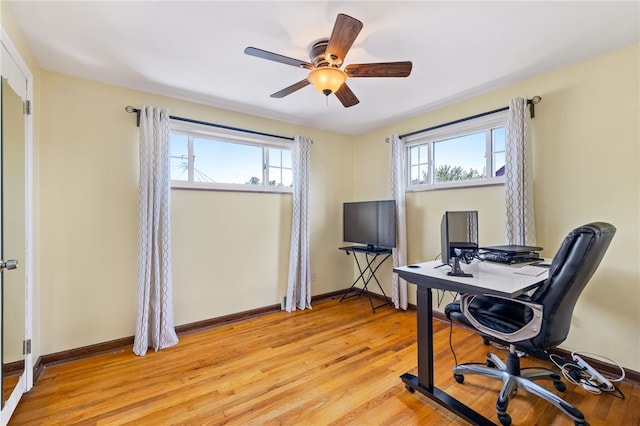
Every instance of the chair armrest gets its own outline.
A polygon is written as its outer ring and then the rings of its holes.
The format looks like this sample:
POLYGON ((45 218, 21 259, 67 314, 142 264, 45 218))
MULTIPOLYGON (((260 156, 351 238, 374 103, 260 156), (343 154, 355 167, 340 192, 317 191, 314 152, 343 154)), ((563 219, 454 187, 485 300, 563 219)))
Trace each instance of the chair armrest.
POLYGON ((522 341, 535 337, 540 333, 543 316, 543 306, 538 304, 533 303, 517 299, 513 299, 491 295, 485 295, 488 297, 500 299, 519 304, 524 305, 533 311, 532 319, 522 327, 514 332, 510 333, 505 333, 486 326, 480 323, 473 315, 468 308, 477 296, 466 294, 461 296, 460 304, 461 310, 463 314, 475 328, 484 333, 510 343, 522 341))

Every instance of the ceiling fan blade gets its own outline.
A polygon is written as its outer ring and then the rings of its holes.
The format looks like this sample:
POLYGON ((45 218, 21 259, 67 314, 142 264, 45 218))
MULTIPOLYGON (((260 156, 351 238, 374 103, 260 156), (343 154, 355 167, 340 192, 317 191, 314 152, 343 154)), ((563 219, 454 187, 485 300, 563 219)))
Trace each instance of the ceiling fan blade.
POLYGON ((331 56, 334 61, 336 60, 343 61, 347 53, 353 44, 357 36, 363 27, 363 22, 344 14, 338 14, 326 50, 326 54, 331 56))
POLYGON ((244 49, 244 53, 248 55, 281 63, 301 68, 313 69, 313 65, 311 63, 304 61, 288 57, 253 47, 248 47, 244 49))
POLYGON ((310 82, 306 79, 304 79, 288 87, 270 95, 273 98, 282 98, 310 84, 310 82))
POLYGON ((412 62, 408 61, 402 62, 371 63, 365 64, 354 64, 346 66, 344 70, 348 77, 406 77, 410 75, 412 68, 412 62))
POLYGON ((359 103, 359 100, 347 85, 345 82, 335 93, 336 97, 340 100, 344 107, 350 107, 355 105, 359 103))

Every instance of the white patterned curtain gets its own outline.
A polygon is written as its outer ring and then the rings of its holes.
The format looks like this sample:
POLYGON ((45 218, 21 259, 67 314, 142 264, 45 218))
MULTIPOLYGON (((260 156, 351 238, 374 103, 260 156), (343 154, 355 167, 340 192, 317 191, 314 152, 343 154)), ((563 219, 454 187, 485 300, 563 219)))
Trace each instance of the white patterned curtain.
POLYGON ((531 147, 529 140, 529 116, 527 110, 527 100, 523 98, 515 98, 510 101, 506 136, 505 159, 505 189, 506 211, 506 231, 508 244, 529 245, 536 245, 535 233, 533 187, 533 173, 531 147))
POLYGON ((289 312, 299 309, 311 308, 311 294, 310 249, 309 204, 310 154, 310 148, 313 141, 309 138, 295 135, 292 147, 293 191, 293 213, 289 268, 287 291, 285 309, 289 312))
POLYGON ((139 262, 138 285, 138 316, 133 350, 136 354, 142 356, 146 354, 148 347, 153 347, 156 351, 176 344, 178 340, 174 327, 172 297, 171 249, 170 240, 170 167, 169 144, 169 113, 164 109, 146 106, 140 110, 139 146, 140 154, 139 209, 139 262))
MULTIPOLYGON (((405 200, 406 176, 404 148, 404 143, 397 134, 390 135, 391 158, 390 171, 391 189, 392 195, 396 203, 396 246, 392 251, 393 267, 407 265, 406 209, 405 200)), ((407 295, 407 282, 395 273, 392 273, 392 298, 395 308, 406 310, 408 306, 407 295)))

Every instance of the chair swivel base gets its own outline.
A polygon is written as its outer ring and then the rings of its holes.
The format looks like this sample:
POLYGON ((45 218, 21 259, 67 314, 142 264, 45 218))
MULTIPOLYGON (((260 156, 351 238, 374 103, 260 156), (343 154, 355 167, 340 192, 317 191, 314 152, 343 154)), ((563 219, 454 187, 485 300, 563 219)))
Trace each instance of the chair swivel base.
POLYGON ((463 383, 465 374, 475 374, 501 380, 503 384, 496 405, 498 419, 503 426, 510 426, 511 418, 506 412, 510 396, 519 387, 551 403, 574 420, 576 426, 588 426, 583 414, 576 408, 549 390, 532 381, 542 379, 551 380, 555 388, 562 392, 566 390, 566 386, 559 375, 551 370, 543 368, 525 368, 520 370, 517 354, 509 352, 510 359, 509 367, 495 354, 491 353, 487 355, 486 367, 476 364, 461 364, 453 368, 453 376, 458 383, 463 383))

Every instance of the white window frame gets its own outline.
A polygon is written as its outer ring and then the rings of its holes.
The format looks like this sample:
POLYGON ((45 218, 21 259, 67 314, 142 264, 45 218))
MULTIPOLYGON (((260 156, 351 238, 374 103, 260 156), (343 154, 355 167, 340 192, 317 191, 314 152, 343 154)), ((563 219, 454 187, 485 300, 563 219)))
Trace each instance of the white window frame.
POLYGON ((494 185, 504 184, 504 176, 492 177, 455 181, 414 184, 411 183, 411 168, 409 152, 411 147, 428 144, 429 157, 429 180, 433 182, 434 171, 433 144, 437 142, 476 133, 487 132, 486 148, 485 155, 487 172, 492 173, 492 164, 493 158, 491 134, 492 129, 507 126, 508 110, 504 110, 485 116, 450 125, 403 138, 405 145, 405 152, 404 150, 406 168, 405 172, 406 180, 406 192, 412 192, 494 185))
MULTIPOLYGON (((189 176, 187 181, 171 180, 171 189, 187 189, 254 192, 279 193, 292 193, 294 189, 290 186, 278 186, 268 185, 269 159, 269 148, 277 148, 291 151, 292 141, 275 137, 238 131, 171 119, 170 124, 170 133, 176 133, 189 136, 213 139, 224 142, 262 147, 262 172, 260 185, 205 182, 193 182, 193 170, 191 161, 188 172, 189 176)), ((188 154, 189 158, 193 158, 192 146, 190 144, 188 154)))

